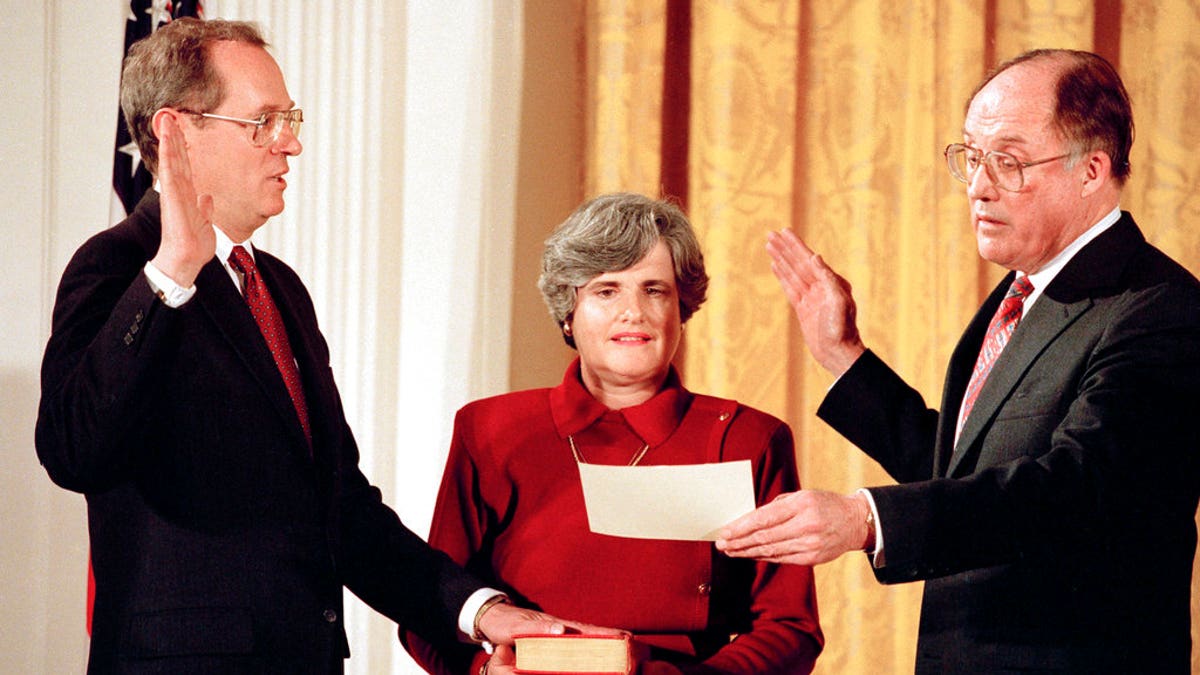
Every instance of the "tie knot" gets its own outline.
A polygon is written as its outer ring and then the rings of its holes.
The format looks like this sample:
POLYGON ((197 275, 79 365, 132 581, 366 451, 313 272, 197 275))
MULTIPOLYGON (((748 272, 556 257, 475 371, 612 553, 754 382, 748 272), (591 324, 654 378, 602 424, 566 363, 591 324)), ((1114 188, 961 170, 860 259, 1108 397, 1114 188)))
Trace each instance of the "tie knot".
POLYGON ((255 271, 255 265, 253 259, 243 246, 238 245, 233 247, 229 260, 230 265, 245 276, 255 271))
POLYGON ((1031 282, 1027 276, 1018 276, 1012 283, 1006 294, 1006 298, 1020 297, 1022 300, 1030 295, 1034 289, 1031 282))

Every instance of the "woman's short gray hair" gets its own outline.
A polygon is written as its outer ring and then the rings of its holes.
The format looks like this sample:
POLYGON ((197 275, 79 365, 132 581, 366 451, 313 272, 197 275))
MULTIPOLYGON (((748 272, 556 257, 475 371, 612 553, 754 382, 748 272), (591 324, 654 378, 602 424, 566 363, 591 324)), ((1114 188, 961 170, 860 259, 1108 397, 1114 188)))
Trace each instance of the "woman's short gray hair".
MULTIPOLYGON (((561 328, 575 310, 576 290, 600 274, 627 269, 645 257, 661 238, 671 252, 680 302, 680 319, 685 323, 705 300, 708 280, 699 243, 688 219, 679 207, 667 201, 653 199, 636 193, 615 193, 599 196, 578 207, 545 242, 538 285, 552 317, 561 328)), ((575 347, 572 337, 563 333, 568 346, 575 347)))

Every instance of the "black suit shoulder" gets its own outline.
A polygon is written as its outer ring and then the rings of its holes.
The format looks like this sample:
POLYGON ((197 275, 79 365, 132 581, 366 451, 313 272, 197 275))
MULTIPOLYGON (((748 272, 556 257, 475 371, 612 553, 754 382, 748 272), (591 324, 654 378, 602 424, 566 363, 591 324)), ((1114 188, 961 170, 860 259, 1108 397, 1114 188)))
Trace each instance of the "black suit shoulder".
POLYGON ((1122 217, 1110 228, 1080 250, 1054 279, 1045 292, 1046 296, 1065 304, 1079 301, 1084 298, 1103 298, 1119 293, 1139 292, 1158 286, 1178 286, 1182 292, 1200 292, 1200 284, 1194 275, 1176 261, 1148 242, 1129 213, 1123 213, 1122 217))

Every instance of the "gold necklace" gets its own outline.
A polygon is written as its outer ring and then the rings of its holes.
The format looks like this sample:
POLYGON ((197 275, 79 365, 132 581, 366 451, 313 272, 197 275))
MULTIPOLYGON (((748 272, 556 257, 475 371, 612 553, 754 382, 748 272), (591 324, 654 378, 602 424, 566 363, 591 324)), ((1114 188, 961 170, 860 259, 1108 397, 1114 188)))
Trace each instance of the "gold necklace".
MULTIPOLYGON (((649 444, 644 444, 634 455, 626 466, 634 466, 638 464, 650 448, 649 444)), ((588 463, 583 457, 573 440, 573 436, 569 435, 567 439, 575 460, 579 463, 588 463)))

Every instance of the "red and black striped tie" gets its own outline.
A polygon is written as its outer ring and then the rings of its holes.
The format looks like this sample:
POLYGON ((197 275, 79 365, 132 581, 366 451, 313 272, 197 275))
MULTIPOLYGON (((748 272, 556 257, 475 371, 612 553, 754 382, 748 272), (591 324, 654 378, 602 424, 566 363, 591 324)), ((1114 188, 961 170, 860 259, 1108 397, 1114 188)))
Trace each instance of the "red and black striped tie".
POLYGON ((1024 299, 1033 291, 1033 287, 1027 276, 1020 276, 1014 280, 990 323, 961 405, 955 437, 956 441, 983 385, 996 361, 1008 342, 1010 337, 1021 319, 1024 299))

